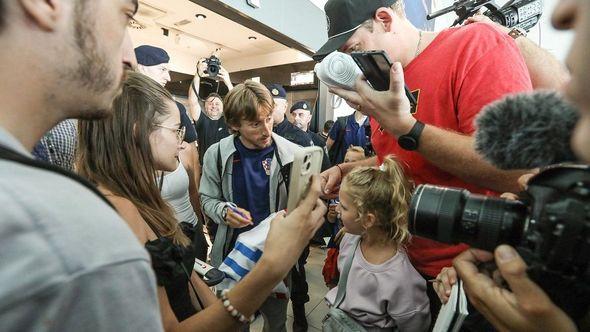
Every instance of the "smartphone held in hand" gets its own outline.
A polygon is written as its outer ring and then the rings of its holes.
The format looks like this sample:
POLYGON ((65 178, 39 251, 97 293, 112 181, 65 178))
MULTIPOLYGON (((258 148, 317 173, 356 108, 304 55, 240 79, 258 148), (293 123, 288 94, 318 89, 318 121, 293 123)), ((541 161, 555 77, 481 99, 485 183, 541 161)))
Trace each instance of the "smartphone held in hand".
POLYGON ((295 209, 299 203, 301 199, 303 199, 309 190, 311 178, 314 175, 320 175, 321 167, 323 156, 323 148, 316 146, 312 146, 310 147, 304 147, 295 152, 290 175, 289 193, 288 197, 287 212, 289 213, 295 209))

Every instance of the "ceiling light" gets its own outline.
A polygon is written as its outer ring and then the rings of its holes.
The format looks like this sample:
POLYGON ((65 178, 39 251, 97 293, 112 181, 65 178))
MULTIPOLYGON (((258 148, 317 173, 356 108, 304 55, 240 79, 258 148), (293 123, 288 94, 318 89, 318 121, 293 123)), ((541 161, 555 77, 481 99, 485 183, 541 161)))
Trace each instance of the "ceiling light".
POLYGON ((257 40, 257 37, 255 36, 249 36, 248 39, 251 40, 257 40))
POLYGON ((198 20, 202 20, 206 19, 206 15, 202 14, 196 14, 195 16, 198 20))

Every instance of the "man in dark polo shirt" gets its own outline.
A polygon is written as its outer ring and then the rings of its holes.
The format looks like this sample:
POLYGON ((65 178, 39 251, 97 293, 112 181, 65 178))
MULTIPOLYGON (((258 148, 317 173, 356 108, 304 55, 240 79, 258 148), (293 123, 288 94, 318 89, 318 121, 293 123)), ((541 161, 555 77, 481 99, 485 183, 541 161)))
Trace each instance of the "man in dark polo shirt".
POLYGON ((294 103, 290 110, 291 115, 294 120, 294 125, 308 134, 312 140, 315 146, 325 147, 327 141, 322 136, 316 133, 309 130, 310 124, 313 116, 312 113, 313 110, 311 104, 308 102, 303 100, 294 103))

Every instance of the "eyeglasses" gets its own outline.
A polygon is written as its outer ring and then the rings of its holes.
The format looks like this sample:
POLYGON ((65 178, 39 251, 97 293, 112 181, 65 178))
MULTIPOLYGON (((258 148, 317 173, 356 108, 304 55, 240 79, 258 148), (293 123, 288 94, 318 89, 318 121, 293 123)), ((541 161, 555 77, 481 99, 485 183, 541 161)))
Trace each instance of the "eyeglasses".
POLYGON ((183 125, 181 128, 175 128, 162 125, 158 124, 157 124, 154 126, 167 129, 175 131, 177 136, 177 140, 180 142, 182 142, 185 136, 186 129, 183 125))

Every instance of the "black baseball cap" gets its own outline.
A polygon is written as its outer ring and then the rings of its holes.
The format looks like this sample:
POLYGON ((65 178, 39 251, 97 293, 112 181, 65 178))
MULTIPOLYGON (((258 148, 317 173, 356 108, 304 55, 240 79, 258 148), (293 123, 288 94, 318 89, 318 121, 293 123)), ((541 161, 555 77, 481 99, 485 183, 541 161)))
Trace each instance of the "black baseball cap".
POLYGON ((377 9, 383 7, 389 7, 399 0, 329 0, 324 7, 327 20, 328 37, 328 41, 313 55, 313 59, 320 62, 326 55, 340 48, 365 21, 373 17, 377 9))

